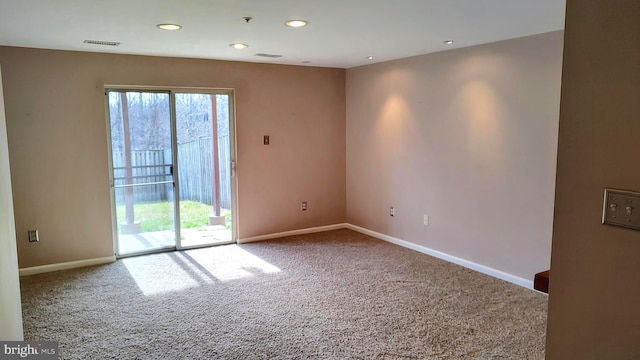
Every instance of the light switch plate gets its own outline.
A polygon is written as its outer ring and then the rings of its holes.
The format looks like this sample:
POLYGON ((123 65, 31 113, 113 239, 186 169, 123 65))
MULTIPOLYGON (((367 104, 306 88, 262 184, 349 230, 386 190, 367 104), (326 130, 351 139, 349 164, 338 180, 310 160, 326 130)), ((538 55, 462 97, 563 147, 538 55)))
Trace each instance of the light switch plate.
POLYGON ((28 241, 31 242, 38 242, 39 240, 38 230, 28 230, 28 241))
POLYGON ((640 230, 640 192, 612 189, 605 189, 602 219, 602 223, 607 225, 618 226, 636 230, 640 230))

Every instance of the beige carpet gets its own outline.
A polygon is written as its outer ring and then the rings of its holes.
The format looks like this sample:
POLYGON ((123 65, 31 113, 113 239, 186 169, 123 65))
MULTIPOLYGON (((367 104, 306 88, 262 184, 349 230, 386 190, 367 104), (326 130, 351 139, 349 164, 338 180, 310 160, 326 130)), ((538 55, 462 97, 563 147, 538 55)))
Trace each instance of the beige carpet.
POLYGON ((22 277, 22 287, 25 339, 59 341, 62 359, 544 359, 547 296, 346 229, 244 245, 233 245, 125 259, 109 265, 22 277))

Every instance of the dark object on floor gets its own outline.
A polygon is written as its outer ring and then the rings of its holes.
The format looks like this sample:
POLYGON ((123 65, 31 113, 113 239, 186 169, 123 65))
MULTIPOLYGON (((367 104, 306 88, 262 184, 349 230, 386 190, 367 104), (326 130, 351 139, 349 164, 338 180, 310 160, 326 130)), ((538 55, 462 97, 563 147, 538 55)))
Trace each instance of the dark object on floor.
POLYGON ((548 269, 547 271, 541 272, 536 274, 534 280, 534 289, 546 293, 548 293, 549 285, 549 275, 550 271, 548 269))

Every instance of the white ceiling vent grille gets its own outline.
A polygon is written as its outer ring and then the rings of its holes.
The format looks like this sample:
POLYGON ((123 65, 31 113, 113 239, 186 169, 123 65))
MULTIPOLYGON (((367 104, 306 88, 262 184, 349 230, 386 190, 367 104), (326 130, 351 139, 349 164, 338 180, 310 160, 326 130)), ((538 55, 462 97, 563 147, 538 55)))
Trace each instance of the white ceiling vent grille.
POLYGON ((84 43, 89 44, 97 45, 110 46, 118 46, 122 43, 118 42, 107 41, 89 40, 84 40, 84 43))
POLYGON ((256 53, 258 54, 254 54, 254 56, 270 58, 280 58, 283 56, 281 55, 270 54, 260 53, 256 53))

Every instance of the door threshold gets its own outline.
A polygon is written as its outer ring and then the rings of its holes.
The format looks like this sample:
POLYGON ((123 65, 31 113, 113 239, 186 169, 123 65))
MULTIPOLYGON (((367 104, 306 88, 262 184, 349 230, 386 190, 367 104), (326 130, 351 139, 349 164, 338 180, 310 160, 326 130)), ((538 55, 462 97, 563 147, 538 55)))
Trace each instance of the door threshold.
POLYGON ((125 258, 135 257, 139 256, 150 255, 168 252, 176 251, 177 249, 175 246, 174 247, 162 248, 135 252, 123 254, 116 254, 116 258, 117 260, 125 258))
POLYGON ((237 244, 237 241, 232 240, 226 241, 213 243, 193 245, 189 246, 185 246, 178 248, 177 247, 157 249, 125 254, 120 255, 118 254, 115 255, 117 260, 127 258, 149 255, 178 251, 198 249, 223 245, 237 244))
POLYGON ((187 246, 182 246, 177 250, 190 250, 194 249, 210 247, 214 247, 220 245, 238 244, 237 243, 237 242, 233 240, 228 240, 230 241, 222 241, 214 243, 203 244, 199 244, 187 246))

